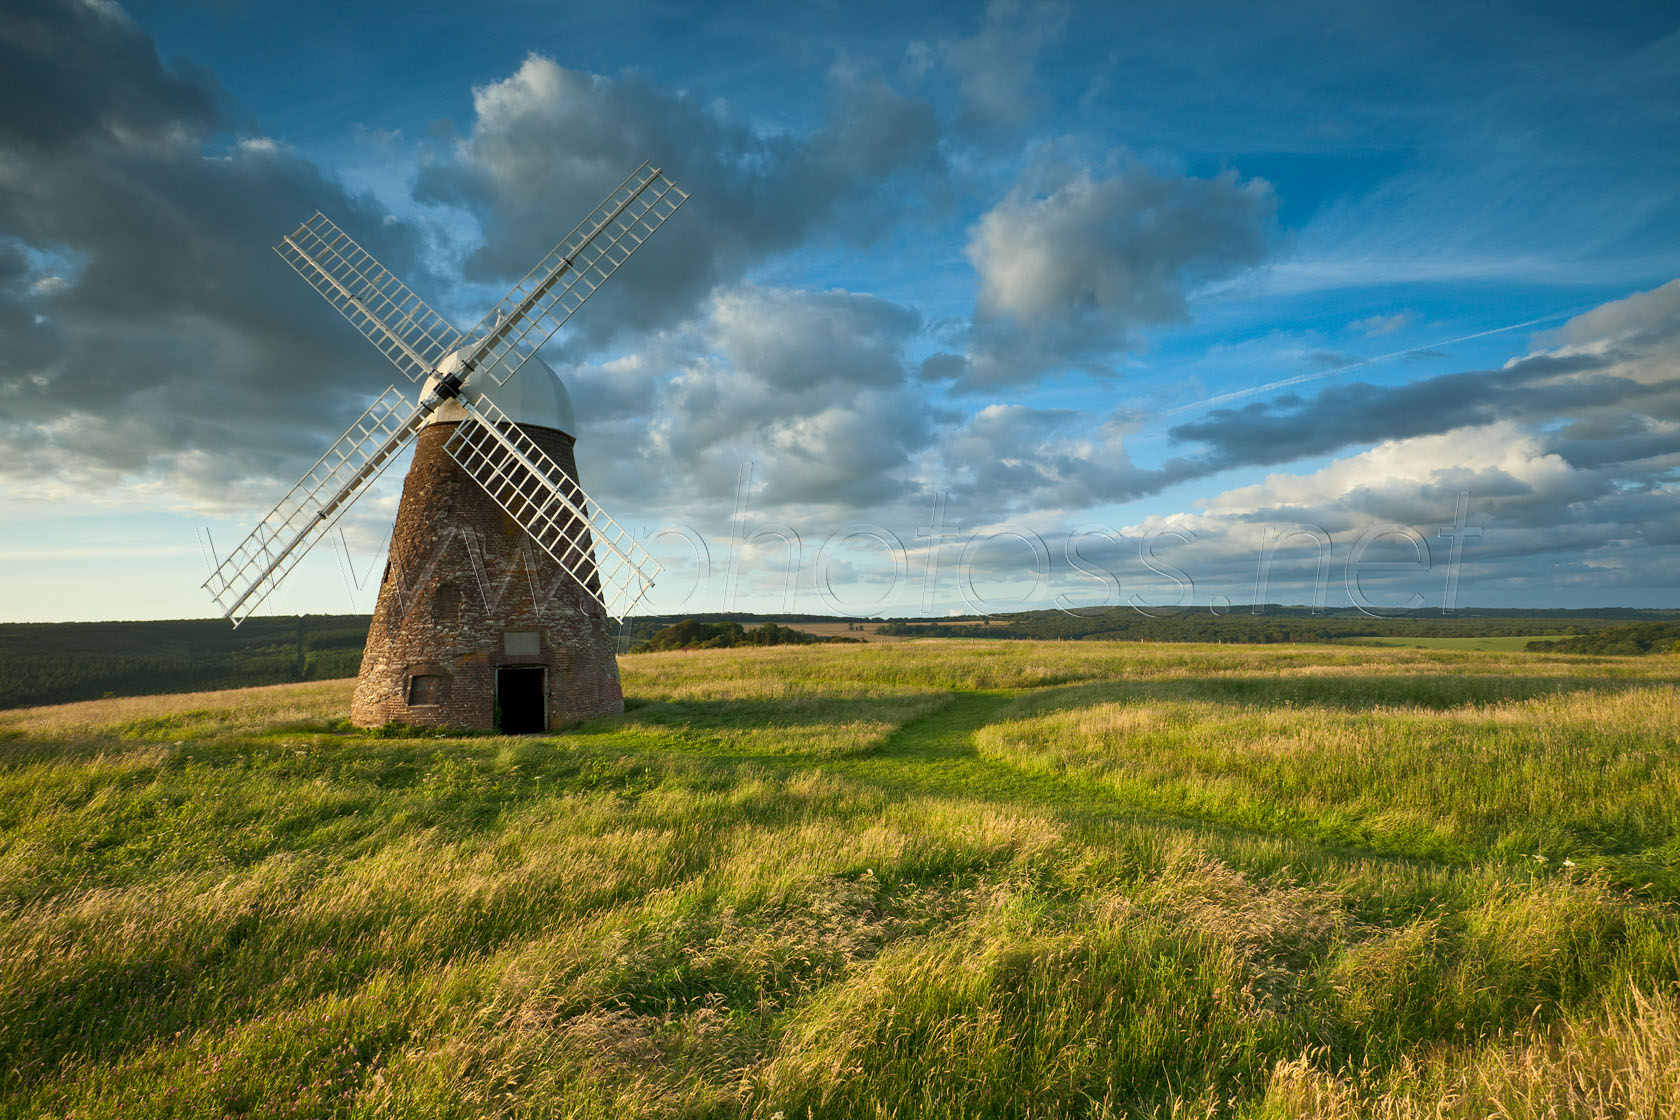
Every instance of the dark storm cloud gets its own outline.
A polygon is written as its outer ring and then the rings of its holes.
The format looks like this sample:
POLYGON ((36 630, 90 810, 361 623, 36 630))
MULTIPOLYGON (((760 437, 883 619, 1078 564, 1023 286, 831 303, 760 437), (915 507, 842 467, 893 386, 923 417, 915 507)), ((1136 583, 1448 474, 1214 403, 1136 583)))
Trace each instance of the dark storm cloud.
POLYGON ((627 327, 648 329, 688 315, 715 286, 733 282, 766 258, 822 235, 864 241, 880 236, 902 204, 893 191, 906 175, 938 171, 938 124, 927 104, 901 95, 879 78, 842 74, 832 80, 829 117, 810 134, 767 136, 686 94, 658 87, 636 73, 612 79, 568 69, 532 54, 512 77, 475 91, 476 121, 451 157, 423 170, 416 197, 469 208, 485 229, 485 243, 466 263, 473 278, 498 282, 520 274, 643 159, 661 165, 693 197, 592 307, 579 329, 594 342, 627 327))
POLYGON ((1169 430, 1170 439, 1204 447, 1151 466, 1133 464, 1121 437, 1134 421, 1016 405, 992 405, 949 429, 935 446, 934 459, 955 500, 995 518, 1114 505, 1227 471, 1343 454, 1312 474, 1270 474, 1264 482, 1217 493, 1200 503, 1206 512, 1143 526, 1178 525, 1200 533, 1199 553, 1223 559, 1227 576, 1253 561, 1257 531, 1304 523, 1329 531, 1343 551, 1366 529, 1379 524, 1427 525, 1450 514, 1462 493, 1473 496, 1476 520, 1499 545, 1483 550, 1485 578, 1537 586, 1531 568, 1539 556, 1582 578, 1602 569, 1607 587, 1659 587, 1667 577, 1658 554, 1622 555, 1626 542, 1654 546, 1674 536, 1680 517, 1674 484, 1680 474, 1680 283, 1605 304, 1536 342, 1557 348, 1519 358, 1498 369, 1455 373, 1397 386, 1346 384, 1220 410, 1169 430))
POLYGON ((1238 467, 1273 465, 1375 443, 1516 418, 1542 421, 1598 408, 1632 409, 1671 408, 1678 382, 1644 383, 1612 371, 1617 361, 1609 355, 1536 355, 1499 370, 1452 373, 1397 386, 1380 386, 1362 382, 1331 386, 1310 397, 1288 394, 1236 408, 1216 409, 1201 419, 1171 427, 1168 434, 1177 441, 1205 444, 1203 460, 1209 471, 1238 467))
MULTIPOLYGON (((4 59, 12 73, 38 75, 52 105, 8 97, 0 127, 0 326, 8 343, 0 369, 0 422, 18 470, 85 489, 138 479, 164 480, 173 501, 239 505, 300 470, 393 373, 268 248, 319 207, 422 294, 449 294, 424 268, 420 234, 277 143, 235 135, 230 100, 207 75, 162 63, 150 39, 115 8, 74 3, 33 6, 5 26, 4 59)), ((939 168, 933 111, 868 74, 835 73, 828 119, 807 135, 764 136, 720 111, 631 75, 615 81, 575 72, 533 56, 511 78, 476 91, 477 121, 452 158, 424 168, 418 196, 465 206, 481 221, 486 241, 466 262, 469 276, 498 281, 522 271, 642 157, 657 157, 695 198, 580 321, 595 337, 687 320, 690 335, 638 333, 633 368, 573 386, 594 424, 625 424, 667 449, 663 472, 755 452, 778 467, 772 489, 779 500, 880 501, 932 433, 935 415, 905 389, 904 345, 921 327, 915 311, 858 293, 785 291, 733 283, 748 268, 814 238, 863 241, 880 235, 883 194, 900 175, 939 168)))
POLYGON ((219 106, 227 100, 208 76, 163 65, 148 37, 115 8, 90 3, 34 4, 4 24, 1 66, 42 79, 40 89, 0 104, 0 320, 8 342, 0 362, 0 421, 12 446, 25 449, 13 468, 43 476, 95 481, 154 468, 179 480, 182 500, 218 501, 235 481, 306 465, 393 373, 268 248, 318 206, 355 231, 372 252, 424 290, 418 238, 369 199, 354 196, 313 164, 264 139, 237 139, 219 106))
POLYGON ((113 8, 96 3, 65 3, 58 0, 14 0, 0 26, 0 73, 4 73, 8 94, 0 113, 0 145, 50 150, 81 142, 90 137, 160 139, 181 129, 210 128, 220 122, 219 92, 212 78, 185 68, 165 69, 150 41, 113 8))
POLYGON ((1522 423, 1539 433, 1543 445, 1579 468, 1606 469, 1680 452, 1675 430, 1680 421, 1680 279, 1594 308, 1536 340, 1554 349, 1531 354, 1493 370, 1458 372, 1387 387, 1357 382, 1331 386, 1310 397, 1288 394, 1236 408, 1215 409, 1200 419, 1169 428, 1171 439, 1205 445, 1197 458, 1206 473, 1233 467, 1272 465, 1364 446, 1504 422, 1522 423))
MULTIPOLYGON (((1583 468, 1609 468, 1651 460, 1680 457, 1680 435, 1672 421, 1667 426, 1649 416, 1626 415, 1613 431, 1593 432, 1595 425, 1571 423, 1565 425, 1550 437, 1549 446, 1571 464, 1583 468)), ((1680 380, 1669 384, 1664 393, 1663 410, 1669 417, 1680 417, 1680 380)))
POLYGON ((877 512, 882 502, 910 509, 938 489, 978 516, 992 518, 1084 510, 1127 502, 1233 469, 1284 463, 1366 448, 1345 471, 1278 492, 1238 519, 1275 523, 1320 519, 1340 532, 1371 517, 1434 518, 1464 489, 1506 530, 1530 532, 1537 549, 1543 527, 1596 518, 1614 501, 1680 466, 1680 394, 1668 315, 1656 306, 1610 339, 1572 330, 1566 347, 1518 359, 1500 369, 1454 373, 1399 386, 1348 384, 1223 410, 1169 430, 1172 440, 1206 446, 1150 464, 1135 463, 1125 444, 1139 417, 1003 404, 936 414, 912 394, 945 355, 908 366, 903 355, 920 322, 907 310, 871 297, 744 287, 718 294, 676 347, 647 349, 644 365, 574 373, 580 401, 601 397, 600 416, 615 415, 614 442, 639 449, 619 492, 679 484, 689 497, 727 497, 740 462, 757 459, 766 502, 877 512), (681 371, 667 386, 659 380, 672 367, 681 371), (1393 468, 1360 466, 1367 461, 1399 464, 1393 468))
POLYGON ((1481 581, 1481 594, 1505 598, 1592 589, 1593 594, 1646 596, 1672 584, 1672 557, 1666 550, 1680 535, 1680 281, 1596 307, 1535 341, 1549 348, 1495 370, 1453 374, 1399 386, 1345 385, 1214 414, 1171 430, 1173 437, 1207 444, 1192 473, 1283 462, 1364 447, 1309 474, 1274 473, 1258 484, 1226 491, 1202 502, 1205 514, 1188 518, 1210 555, 1223 551, 1237 568, 1254 552, 1257 533, 1269 526, 1303 524, 1327 531, 1344 551, 1361 533, 1384 524, 1423 526, 1467 500, 1472 524, 1482 528, 1465 579, 1481 581))
MULTIPOLYGON (((584 425, 580 454, 611 448, 592 465, 608 498, 729 499, 740 462, 758 460, 764 502, 856 514, 948 487, 954 498, 1001 511, 1084 509, 1146 496, 1187 479, 1513 420, 1579 475, 1553 487, 1488 470, 1456 480, 1517 503, 1538 521, 1573 499, 1601 503, 1627 488, 1625 464, 1668 457, 1680 408, 1672 358, 1677 284, 1584 315, 1536 354, 1501 369, 1450 374, 1399 386, 1348 384, 1219 411, 1170 429, 1171 439, 1204 448, 1154 464, 1133 463, 1120 421, 1077 411, 990 404, 1004 387, 1027 386, 1072 368, 1108 376, 1147 330, 1186 321, 1201 288, 1266 264, 1275 253, 1277 199, 1268 181, 1230 171, 1197 177, 1127 159, 1031 170, 969 230, 968 256, 978 287, 972 323, 947 324, 948 351, 923 357, 928 326, 912 307, 853 292, 782 288, 746 279, 801 246, 841 249, 883 238, 947 179, 940 120, 928 103, 863 68, 835 68, 826 114, 806 131, 765 132, 718 105, 635 74, 600 78, 532 55, 511 76, 475 91, 475 116, 461 138, 421 170, 418 199, 467 209, 486 235, 466 264, 471 278, 498 286, 524 270, 642 158, 655 158, 695 197, 578 319, 579 347, 544 353, 568 374, 584 425), (986 395, 962 411, 938 406, 944 386, 986 395), (615 336, 630 352, 606 362, 598 346, 615 336)), ((422 266, 420 234, 282 146, 234 136, 234 109, 210 76, 161 61, 146 34, 105 6, 33 3, 0 25, 0 63, 30 83, 0 109, 0 427, 17 465, 38 475, 150 473, 190 500, 213 501, 229 484, 271 473, 294 475, 393 374, 267 247, 319 206, 424 295, 449 294, 422 266)), ((1020 128, 1036 87, 1031 59, 1008 51, 1054 38, 1056 11, 998 4, 973 38, 940 43, 934 64, 957 76, 967 124, 1020 128)), ((1651 501, 1653 533, 1665 533, 1661 500, 1651 501)), ((1347 360, 1327 351, 1309 359, 1326 369, 1347 360)), ((1360 328, 1381 335, 1394 316, 1360 328)))

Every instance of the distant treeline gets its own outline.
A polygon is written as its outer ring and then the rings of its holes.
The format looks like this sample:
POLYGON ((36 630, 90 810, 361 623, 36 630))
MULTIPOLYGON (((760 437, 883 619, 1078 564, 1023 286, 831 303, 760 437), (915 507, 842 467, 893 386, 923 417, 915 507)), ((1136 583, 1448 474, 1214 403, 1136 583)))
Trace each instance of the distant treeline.
MULTIPOLYGON (((634 648, 635 644, 648 641, 660 631, 688 622, 695 622, 711 624, 733 622, 743 627, 755 626, 765 620, 766 615, 741 612, 717 612, 686 615, 646 615, 627 618, 619 625, 618 636, 621 650, 634 648)), ((828 615, 800 614, 778 614, 773 617, 778 624, 855 622, 868 620, 849 619, 828 615)))
POLYGON ((749 630, 736 621, 709 623, 689 619, 656 631, 648 640, 634 644, 629 651, 634 653, 755 646, 796 645, 859 642, 856 638, 822 636, 769 622, 749 630))
POLYGON ((1039 611, 982 619, 896 620, 880 625, 879 633, 909 637, 1014 638, 1024 639, 1175 641, 1226 643, 1317 643, 1364 637, 1477 637, 1569 634, 1585 636, 1632 622, 1680 624, 1680 611, 1609 609, 1589 611, 1519 611, 1467 610, 1451 615, 1418 614, 1384 618, 1353 611, 1332 610, 1317 615, 1308 608, 1266 605, 1257 613, 1250 607, 1236 607, 1217 615, 1205 608, 1168 613, 1153 607, 1149 616, 1129 607, 1082 609, 1077 612, 1039 611))
MULTIPOLYGON (((253 617, 236 629, 222 620, 0 624, 0 709, 120 696, 228 688, 353 676, 358 672, 369 619, 368 615, 253 617)), ((894 620, 880 625, 881 633, 918 637, 1225 642, 1248 643, 1322 642, 1361 637, 1442 637, 1570 635, 1564 639, 1532 642, 1529 647, 1576 653, 1627 654, 1670 650, 1680 638, 1680 611, 1612 608, 1584 611, 1510 611, 1467 609, 1454 614, 1375 618, 1348 609, 1315 614, 1307 608, 1267 606, 1258 614, 1243 606, 1215 616, 1205 608, 1150 617, 1130 608, 1033 612, 982 619, 894 620)), ((734 613, 693 617, 644 617, 626 620, 618 648, 683 648, 837 641, 793 629, 784 623, 849 621, 821 615, 781 615, 778 622, 747 629, 763 616, 734 613), (661 632, 686 627, 683 635, 654 640, 661 632)))
POLYGON ((1639 625, 1611 627, 1592 633, 1553 640, 1536 640, 1526 644, 1528 650, 1607 655, 1634 655, 1652 653, 1680 653, 1680 624, 1648 623, 1639 625))
POLYGON ((14 624, 0 624, 0 709, 106 697, 206 690, 353 676, 358 672, 369 623, 369 616, 252 617, 236 629, 224 620, 14 624))

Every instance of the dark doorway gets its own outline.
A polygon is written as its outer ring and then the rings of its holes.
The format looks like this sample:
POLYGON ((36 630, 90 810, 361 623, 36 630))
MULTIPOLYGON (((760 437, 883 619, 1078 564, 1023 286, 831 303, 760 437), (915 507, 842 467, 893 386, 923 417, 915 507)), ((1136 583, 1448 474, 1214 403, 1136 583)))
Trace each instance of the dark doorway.
POLYGON ((511 667, 498 669, 496 678, 498 721, 498 730, 506 734, 527 734, 546 730, 547 711, 545 681, 545 669, 541 667, 511 667))

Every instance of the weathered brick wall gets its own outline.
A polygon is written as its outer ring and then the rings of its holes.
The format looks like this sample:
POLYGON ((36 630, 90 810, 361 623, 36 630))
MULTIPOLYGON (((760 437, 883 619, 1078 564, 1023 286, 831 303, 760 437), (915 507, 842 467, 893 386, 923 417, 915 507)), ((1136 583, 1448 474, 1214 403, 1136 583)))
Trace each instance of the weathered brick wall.
MULTIPOLYGON (((505 666, 547 666, 550 729, 624 709, 610 625, 602 608, 556 563, 442 450, 455 425, 435 424, 421 431, 405 483, 352 707, 352 723, 375 727, 395 720, 420 726, 493 728, 495 669, 505 666), (436 704, 409 704, 410 677, 420 674, 442 676, 436 704), (539 652, 509 654, 503 638, 508 631, 538 633, 539 652)), ((525 427, 524 431, 575 479, 576 471, 572 437, 549 428, 525 427)))

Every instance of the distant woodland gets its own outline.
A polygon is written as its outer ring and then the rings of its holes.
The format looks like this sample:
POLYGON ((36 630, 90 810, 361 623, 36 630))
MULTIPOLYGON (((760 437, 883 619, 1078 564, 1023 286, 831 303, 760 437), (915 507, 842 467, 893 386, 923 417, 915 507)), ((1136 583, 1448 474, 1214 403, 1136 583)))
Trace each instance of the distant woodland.
POLYGON ((646 641, 637 643, 630 648, 631 653, 798 644, 855 643, 861 639, 836 636, 821 636, 771 622, 749 629, 735 621, 709 623, 689 619, 658 630, 646 641))
POLYGON ((352 676, 358 672, 369 623, 366 615, 324 616, 252 617, 236 629, 224 620, 0 624, 0 709, 104 697, 195 691, 352 676))
MULTIPOLYGON (((1588 611, 1507 611, 1467 609, 1448 615, 1419 611, 1393 617, 1375 617, 1353 609, 1313 612, 1310 608, 1267 605, 1259 607, 1235 606, 1216 615, 1206 607, 1191 609, 1148 608, 1149 614, 1127 607, 1025 612, 983 620, 976 617, 941 620, 897 620, 881 625, 880 633, 910 637, 966 637, 1080 640, 1179 641, 1225 643, 1320 643, 1368 637, 1394 637, 1589 636, 1610 628, 1627 628, 1636 624, 1680 627, 1680 612, 1610 608, 1588 611)), ((1582 648, 1564 652, 1609 652, 1582 648)))
POLYGON ((1538 640, 1526 644, 1529 650, 1602 655, 1632 655, 1670 652, 1680 654, 1680 623, 1648 623, 1635 625, 1611 627, 1591 633, 1553 640, 1538 640))
MULTIPOLYGON (((366 615, 253 617, 236 629, 221 620, 0 624, 0 709, 120 696, 205 690, 352 676, 358 671, 369 621, 366 615)), ((1258 613, 1241 605, 1217 616, 1205 608, 1171 613, 1152 607, 1153 617, 1126 607, 933 620, 892 620, 878 625, 883 634, 914 637, 1282 643, 1325 642, 1371 637, 1537 636, 1528 648, 1567 653, 1617 655, 1672 652, 1680 641, 1680 610, 1509 611, 1464 610, 1449 616, 1418 614, 1378 619, 1352 610, 1315 613, 1306 608, 1266 605, 1258 613)), ((716 648, 828 641, 786 623, 843 621, 830 616, 786 615, 760 625, 760 615, 722 614, 692 618, 644 617, 629 620, 620 635, 620 649, 716 648)))

